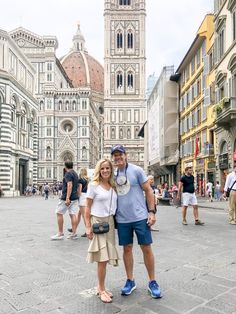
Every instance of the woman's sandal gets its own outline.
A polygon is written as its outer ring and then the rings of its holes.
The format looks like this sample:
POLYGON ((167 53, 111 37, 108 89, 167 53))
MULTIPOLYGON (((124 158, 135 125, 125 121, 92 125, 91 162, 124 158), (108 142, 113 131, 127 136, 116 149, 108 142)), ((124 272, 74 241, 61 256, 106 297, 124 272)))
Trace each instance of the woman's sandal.
POLYGON ((100 291, 102 292, 98 292, 98 295, 99 297, 103 303, 110 303, 112 302, 112 298, 107 294, 107 291, 100 291))
MULTIPOLYGON (((112 292, 106 289, 104 292, 106 292, 107 295, 111 298, 113 298, 113 296, 112 292)), ((101 294, 99 293, 99 289, 97 289, 97 295, 101 294)))
POLYGON ((108 291, 110 290, 105 290, 105 291, 110 298, 113 298, 113 296, 112 292, 108 291))

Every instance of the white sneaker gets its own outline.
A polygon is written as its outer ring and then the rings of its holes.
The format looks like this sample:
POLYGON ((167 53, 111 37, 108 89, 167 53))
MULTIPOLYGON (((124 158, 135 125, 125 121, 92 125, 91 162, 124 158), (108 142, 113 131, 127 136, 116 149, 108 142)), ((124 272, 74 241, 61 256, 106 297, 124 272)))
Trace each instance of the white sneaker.
POLYGON ((67 239, 76 240, 78 239, 78 235, 76 234, 71 234, 69 235, 68 235, 67 239))
POLYGON ((63 240, 64 238, 64 234, 57 234, 59 233, 56 234, 52 236, 51 235, 51 240, 63 240))

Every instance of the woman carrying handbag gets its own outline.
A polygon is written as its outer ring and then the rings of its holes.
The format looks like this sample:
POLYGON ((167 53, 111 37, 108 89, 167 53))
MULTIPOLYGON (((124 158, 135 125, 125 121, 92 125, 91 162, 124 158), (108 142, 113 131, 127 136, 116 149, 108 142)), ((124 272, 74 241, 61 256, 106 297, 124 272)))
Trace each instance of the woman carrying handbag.
POLYGON ((115 215, 117 204, 117 195, 113 179, 114 173, 112 163, 107 159, 103 159, 98 162, 95 169, 93 181, 88 185, 87 200, 87 206, 85 210, 85 214, 86 232, 87 236, 90 241, 87 258, 88 262, 97 262, 97 266, 98 286, 97 285, 98 294, 102 302, 107 303, 113 302, 112 301, 113 294, 105 288, 106 267, 108 263, 114 266, 118 266, 118 253, 115 244, 115 237, 114 220, 113 216, 115 215))

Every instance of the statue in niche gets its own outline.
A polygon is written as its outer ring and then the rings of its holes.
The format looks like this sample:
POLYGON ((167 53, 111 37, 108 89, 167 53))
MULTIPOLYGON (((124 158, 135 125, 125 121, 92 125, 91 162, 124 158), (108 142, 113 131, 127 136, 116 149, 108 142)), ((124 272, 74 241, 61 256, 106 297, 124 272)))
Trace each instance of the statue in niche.
POLYGON ((46 153, 47 158, 51 158, 51 149, 48 145, 46 153))
POLYGON ((119 138, 122 139, 123 137, 123 128, 120 128, 119 133, 119 138))
POLYGON ((131 132, 129 128, 127 130, 127 138, 130 139, 131 137, 131 132))
POLYGON ((112 128, 111 133, 111 138, 114 139, 115 139, 115 130, 116 129, 112 128))
POLYGON ((86 160, 87 158, 87 151, 85 146, 83 146, 82 151, 82 160, 86 160))

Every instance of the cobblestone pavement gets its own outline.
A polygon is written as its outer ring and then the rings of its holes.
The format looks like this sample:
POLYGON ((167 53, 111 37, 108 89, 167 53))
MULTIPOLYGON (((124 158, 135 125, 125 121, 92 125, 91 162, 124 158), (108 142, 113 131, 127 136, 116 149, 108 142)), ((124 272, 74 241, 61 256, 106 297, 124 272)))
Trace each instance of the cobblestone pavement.
MULTIPOLYGON (((40 197, 30 198, 0 199, 0 228, 1 232, 0 243, 0 313, 10 314, 15 313, 29 314, 44 313, 56 314, 65 313, 128 313, 132 314, 147 313, 171 314, 182 313, 207 314, 226 313, 236 313, 236 226, 228 224, 228 216, 224 210, 207 209, 201 208, 201 219, 206 222, 206 226, 195 226, 193 222, 192 209, 188 212, 188 225, 184 227, 181 223, 180 209, 170 206, 160 207, 158 215, 158 227, 161 231, 152 233, 154 241, 153 248, 156 259, 156 267, 157 279, 163 291, 163 298, 155 300, 150 298, 147 291, 147 277, 141 253, 136 245, 134 252, 135 256, 135 276, 137 288, 130 297, 121 297, 120 290, 126 280, 122 260, 119 267, 108 267, 108 287, 114 292, 114 300, 112 304, 104 304, 95 296, 94 289, 96 285, 96 264, 86 264, 86 253, 88 245, 88 240, 81 237, 77 240, 50 241, 50 236, 56 232, 56 223, 54 209, 58 200, 50 198, 47 202, 40 197)), ((69 227, 69 221, 66 215, 65 228, 69 227)), ((84 233, 84 227, 80 227, 79 234, 84 233)))

